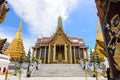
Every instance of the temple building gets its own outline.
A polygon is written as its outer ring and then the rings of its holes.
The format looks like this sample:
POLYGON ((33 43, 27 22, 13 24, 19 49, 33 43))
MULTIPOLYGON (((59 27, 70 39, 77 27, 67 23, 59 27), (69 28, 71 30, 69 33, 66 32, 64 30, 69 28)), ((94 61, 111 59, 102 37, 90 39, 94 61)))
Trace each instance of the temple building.
POLYGON ((10 44, 8 48, 5 52, 4 54, 6 55, 10 55, 10 60, 13 61, 19 61, 21 55, 22 56, 25 58, 26 55, 24 49, 22 37, 22 21, 21 19, 20 24, 18 30, 16 33, 15 37, 14 38, 10 44))
POLYGON ((42 59, 42 63, 45 64, 75 64, 79 63, 79 60, 84 58, 88 59, 88 48, 85 44, 83 40, 83 39, 76 37, 70 37, 65 33, 64 32, 62 24, 62 19, 60 16, 58 19, 58 23, 56 31, 52 37, 48 37, 38 38, 36 43, 34 47, 33 48, 32 58, 40 58, 42 59))

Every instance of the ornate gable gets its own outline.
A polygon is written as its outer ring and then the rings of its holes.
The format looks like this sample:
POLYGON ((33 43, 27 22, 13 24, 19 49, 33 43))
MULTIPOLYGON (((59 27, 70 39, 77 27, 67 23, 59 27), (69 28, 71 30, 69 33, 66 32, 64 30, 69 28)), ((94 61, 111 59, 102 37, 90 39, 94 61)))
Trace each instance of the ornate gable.
POLYGON ((56 32, 51 39, 52 40, 48 43, 52 44, 56 43, 54 44, 60 44, 58 45, 62 44, 60 45, 65 44, 71 44, 71 41, 70 41, 68 36, 64 33, 62 25, 62 18, 60 16, 58 19, 58 24, 56 32))

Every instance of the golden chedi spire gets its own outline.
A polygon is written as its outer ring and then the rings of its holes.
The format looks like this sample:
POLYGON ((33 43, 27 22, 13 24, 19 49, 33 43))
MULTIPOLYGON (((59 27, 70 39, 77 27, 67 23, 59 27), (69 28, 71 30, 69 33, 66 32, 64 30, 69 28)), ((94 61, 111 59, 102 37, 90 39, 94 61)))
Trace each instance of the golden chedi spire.
POLYGON ((20 20, 20 24, 17 32, 16 33, 16 34, 13 40, 6 51, 5 52, 4 54, 6 55, 10 55, 11 59, 11 61, 18 61, 19 60, 21 55, 23 55, 24 59, 25 57, 25 53, 23 44, 22 35, 22 20, 20 20))
POLYGON ((98 20, 97 19, 96 24, 97 31, 96 38, 97 40, 104 41, 103 38, 102 31, 101 33, 100 28, 98 24, 98 20))
POLYGON ((103 47, 100 47, 102 46, 97 43, 100 42, 104 43, 102 32, 101 33, 100 28, 98 24, 98 20, 96 23, 97 32, 96 35, 96 41, 94 51, 94 56, 95 58, 97 53, 100 59, 100 61, 104 61, 104 60, 105 54, 104 56, 105 52, 105 51, 103 47))

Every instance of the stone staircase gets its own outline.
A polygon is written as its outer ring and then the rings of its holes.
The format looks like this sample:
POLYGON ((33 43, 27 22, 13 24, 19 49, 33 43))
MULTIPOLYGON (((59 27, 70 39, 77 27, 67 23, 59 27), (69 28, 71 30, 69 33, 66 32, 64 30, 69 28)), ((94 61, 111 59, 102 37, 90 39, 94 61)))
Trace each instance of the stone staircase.
POLYGON ((35 70, 32 75, 32 77, 84 77, 85 76, 85 72, 81 69, 80 64, 41 64, 39 68, 39 70, 35 70))

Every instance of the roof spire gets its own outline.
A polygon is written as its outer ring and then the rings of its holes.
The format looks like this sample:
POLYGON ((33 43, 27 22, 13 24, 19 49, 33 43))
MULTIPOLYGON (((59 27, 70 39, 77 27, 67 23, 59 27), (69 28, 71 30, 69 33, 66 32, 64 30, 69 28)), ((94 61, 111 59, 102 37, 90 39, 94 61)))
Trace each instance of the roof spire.
POLYGON ((21 18, 19 26, 18 31, 22 31, 22 20, 21 18))
POLYGON ((103 41, 103 36, 101 30, 100 32, 100 27, 98 23, 98 19, 96 22, 96 26, 97 30, 96 39, 99 40, 103 41))
POLYGON ((16 34, 15 38, 21 38, 22 40, 22 18, 20 21, 18 30, 16 34))
POLYGON ((62 28, 63 30, 62 23, 62 17, 60 15, 58 18, 58 27, 56 28, 62 28))

